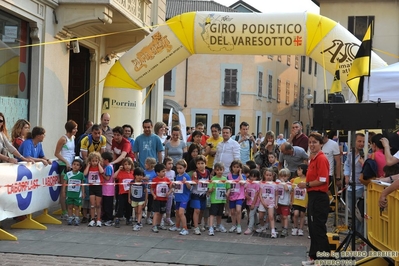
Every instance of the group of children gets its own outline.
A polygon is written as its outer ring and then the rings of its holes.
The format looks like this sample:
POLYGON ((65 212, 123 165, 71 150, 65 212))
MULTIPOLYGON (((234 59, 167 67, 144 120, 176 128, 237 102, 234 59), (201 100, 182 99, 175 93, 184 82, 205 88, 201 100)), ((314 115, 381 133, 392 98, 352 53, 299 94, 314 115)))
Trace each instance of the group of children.
POLYGON ((290 181, 290 171, 284 168, 279 171, 274 167, 258 170, 249 161, 245 166, 238 160, 234 160, 230 166, 230 174, 223 176, 224 165, 220 163, 215 163, 212 175, 206 167, 206 157, 199 154, 195 159, 196 170, 187 173, 187 162, 182 159, 173 164, 173 160, 167 156, 162 164, 156 164, 155 158, 147 158, 144 169, 134 167, 133 161, 129 158, 124 159, 116 172, 111 162, 113 156, 107 152, 101 154, 94 152, 89 155, 83 173, 81 172, 82 162, 78 160, 73 161, 72 170, 64 176, 64 184, 62 193, 66 193, 66 202, 68 206, 68 224, 80 225, 79 212, 81 207, 85 216, 85 208, 89 208, 91 220, 87 225, 92 227, 104 225, 119 228, 122 218, 126 218, 126 224, 132 224, 132 209, 134 209, 136 221, 132 229, 137 232, 143 227, 143 217, 147 218, 147 224, 152 224, 152 231, 156 233, 161 229, 166 230, 169 224, 169 231, 178 231, 181 236, 189 234, 187 220, 192 220, 195 234, 199 235, 207 229, 212 237, 217 232, 227 232, 222 223, 222 215, 230 210, 232 225, 228 232, 242 234, 241 221, 243 207, 248 212, 248 226, 244 233, 246 235, 252 234, 254 230, 260 234, 268 228, 265 223, 266 217, 271 230, 271 237, 276 239, 277 233, 275 227, 275 215, 279 214, 282 218, 282 236, 287 236, 290 212, 292 207, 294 224, 291 235, 303 235, 303 229, 307 202, 306 189, 301 189, 296 185, 301 182, 306 182, 307 164, 298 166, 298 176, 290 181), (171 220, 172 206, 174 206, 176 224, 171 220), (258 217, 259 227, 255 229, 258 217), (88 197, 88 204, 83 204, 88 197))

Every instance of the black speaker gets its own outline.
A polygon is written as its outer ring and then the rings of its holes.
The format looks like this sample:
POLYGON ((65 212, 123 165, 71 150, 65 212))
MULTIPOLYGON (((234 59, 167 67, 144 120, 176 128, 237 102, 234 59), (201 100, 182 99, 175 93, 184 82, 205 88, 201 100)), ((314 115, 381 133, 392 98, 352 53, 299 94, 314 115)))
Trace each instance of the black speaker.
POLYGON ((344 95, 343 95, 340 93, 332 93, 328 94, 328 103, 345 103, 345 100, 344 95))
POLYGON ((319 130, 326 130, 330 129, 341 130, 379 129, 390 129, 395 128, 396 120, 396 112, 395 103, 334 103, 330 104, 312 104, 313 112, 313 128, 319 130))

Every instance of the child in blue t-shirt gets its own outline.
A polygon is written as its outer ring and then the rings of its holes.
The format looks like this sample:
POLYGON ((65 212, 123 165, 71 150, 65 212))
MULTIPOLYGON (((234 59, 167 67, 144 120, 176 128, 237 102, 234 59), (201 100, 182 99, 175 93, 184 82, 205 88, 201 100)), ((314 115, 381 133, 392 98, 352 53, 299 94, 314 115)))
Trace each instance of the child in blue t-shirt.
POLYGON ((148 199, 148 193, 146 184, 143 183, 144 174, 144 170, 141 168, 135 168, 134 170, 134 174, 135 180, 131 182, 129 189, 129 195, 128 201, 134 209, 135 211, 135 216, 137 219, 137 224, 133 226, 133 231, 139 231, 142 227, 141 221, 142 217, 142 212, 146 205, 147 205, 148 199))
POLYGON ((148 183, 147 186, 148 195, 147 214, 146 213, 147 220, 147 224, 152 225, 152 221, 151 216, 153 201, 153 197, 150 191, 151 191, 151 182, 157 175, 154 169, 156 162, 155 158, 148 157, 145 161, 145 166, 143 182, 148 183))

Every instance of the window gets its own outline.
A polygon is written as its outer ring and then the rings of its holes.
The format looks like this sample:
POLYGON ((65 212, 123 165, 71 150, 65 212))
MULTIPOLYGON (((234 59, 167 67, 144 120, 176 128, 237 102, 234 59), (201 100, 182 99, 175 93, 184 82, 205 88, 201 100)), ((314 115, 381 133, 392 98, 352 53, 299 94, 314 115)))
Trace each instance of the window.
POLYGON ((280 103, 281 99, 281 79, 277 79, 277 102, 280 103))
POLYGON ((298 69, 299 65, 299 56, 296 55, 295 58, 295 69, 298 69))
POLYGON ((314 69, 315 67, 314 71, 314 75, 316 78, 317 74, 317 62, 315 62, 314 69))
POLYGON ((304 72, 305 72, 306 64, 306 57, 305 56, 301 56, 301 71, 304 72))
POLYGON ((230 126, 232 129, 232 135, 235 135, 235 131, 236 117, 235 115, 224 115, 223 118, 223 125, 226 126, 230 126))
POLYGON ((298 85, 296 82, 294 85, 294 107, 298 107, 299 103, 298 102, 298 85))
POLYGON ((286 104, 289 105, 290 103, 290 83, 288 80, 286 83, 286 104))
POLYGON ((291 55, 287 55, 287 65, 290 66, 291 64, 291 55))
POLYGON ((314 96, 313 94, 314 99, 313 97, 313 102, 315 105, 316 102, 317 92, 318 91, 314 90, 314 96))
POLYGON ((200 122, 204 124, 205 133, 206 133, 207 125, 207 118, 208 118, 207 114, 203 114, 197 113, 195 116, 195 125, 200 122))
POLYGON ((280 129, 279 131, 280 125, 279 121, 276 121, 275 135, 278 136, 280 133, 280 129))
POLYGON ((356 37, 357 37, 361 42, 365 34, 370 23, 375 20, 375 16, 349 16, 348 19, 348 30, 356 37))
MULTIPOLYGON (((311 101, 308 100, 307 103, 307 108, 310 109, 311 107, 311 101)), ((312 89, 308 88, 308 92, 307 95, 310 95, 311 94, 311 90, 312 89)))
POLYGON ((270 73, 268 76, 268 99, 272 99, 272 86, 273 82, 272 84, 273 77, 270 73))
POLYGON ((164 91, 167 92, 171 92, 172 90, 172 70, 171 70, 165 74, 164 77, 164 91))
POLYGON ((277 59, 280 63, 282 59, 282 58, 280 54, 279 56, 278 54, 277 59))
POLYGON ((301 86, 300 93, 299 103, 299 107, 302 108, 304 107, 304 87, 301 86))
POLYGON ((262 97, 263 91, 263 72, 259 71, 258 72, 258 97, 262 97))
POLYGON ((311 75, 312 73, 312 66, 313 62, 312 64, 312 60, 313 59, 309 58, 309 65, 308 74, 311 75))
POLYGON ((239 98, 238 85, 239 77, 240 73, 238 68, 224 68, 223 72, 224 74, 223 82, 222 89, 223 87, 222 96, 222 105, 229 106, 237 106, 239 103, 239 98))

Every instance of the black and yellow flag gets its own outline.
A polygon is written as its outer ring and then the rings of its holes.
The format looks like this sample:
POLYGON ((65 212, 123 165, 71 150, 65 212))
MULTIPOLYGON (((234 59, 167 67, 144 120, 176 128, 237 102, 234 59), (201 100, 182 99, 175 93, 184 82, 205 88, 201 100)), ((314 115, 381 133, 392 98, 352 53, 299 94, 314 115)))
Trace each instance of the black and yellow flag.
POLYGON ((339 62, 337 62, 336 66, 335 75, 334 73, 334 78, 330 91, 330 93, 338 93, 342 92, 342 88, 340 79, 340 75, 339 62))
POLYGON ((358 102, 362 102, 363 94, 363 90, 364 76, 370 76, 371 52, 371 42, 372 30, 373 22, 369 26, 361 44, 354 60, 351 67, 350 71, 347 77, 347 84, 353 93, 356 97, 358 102))

